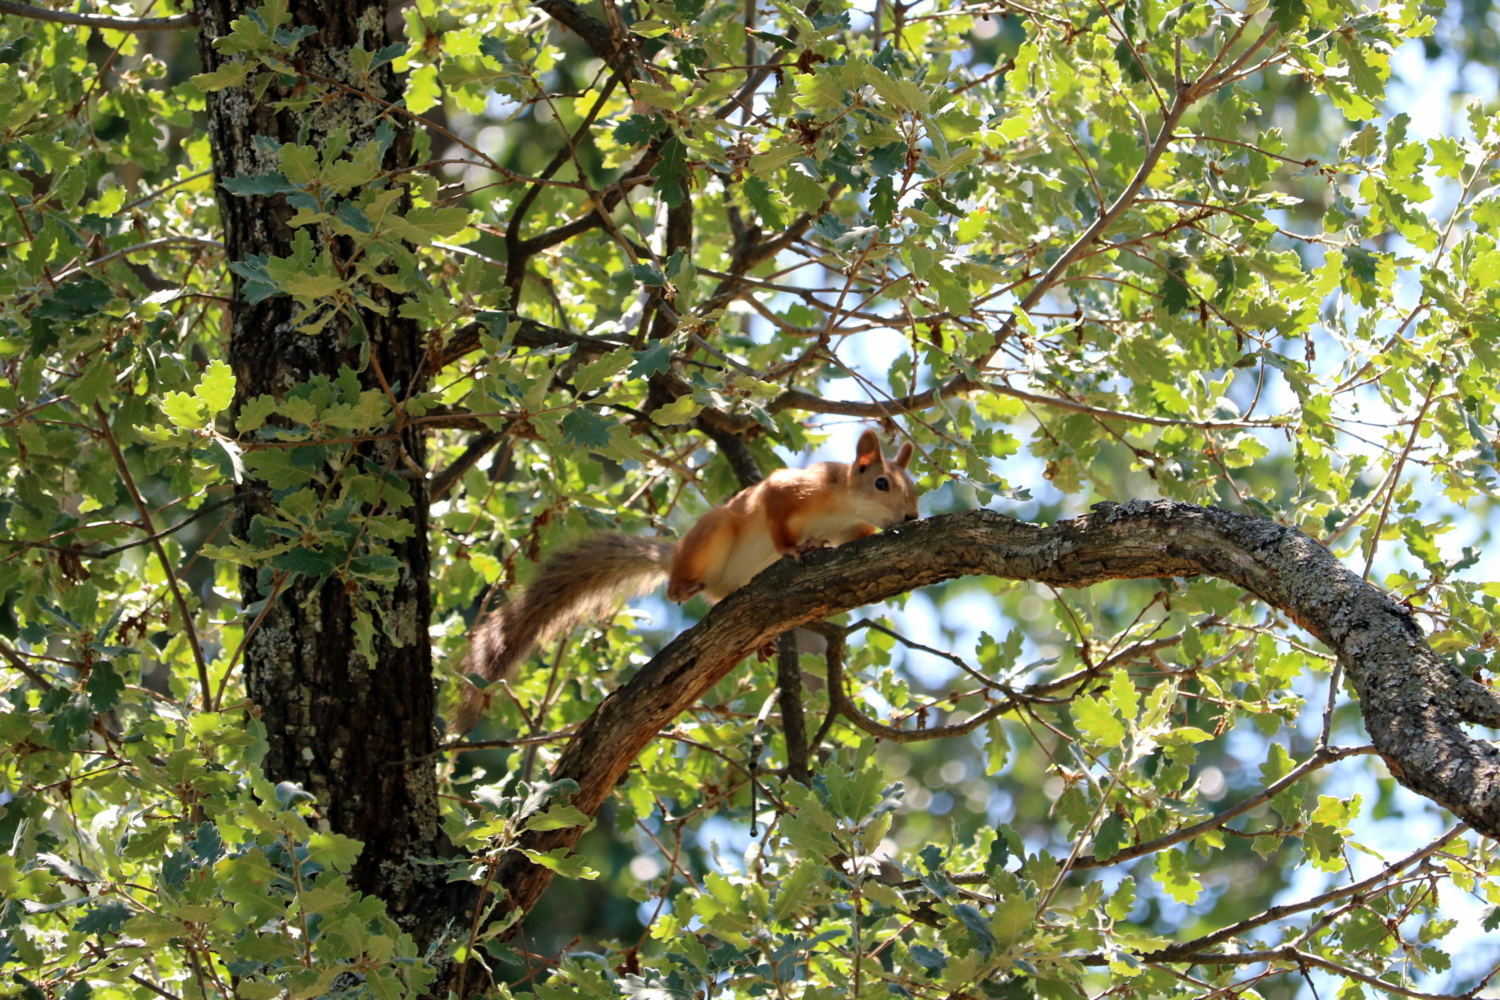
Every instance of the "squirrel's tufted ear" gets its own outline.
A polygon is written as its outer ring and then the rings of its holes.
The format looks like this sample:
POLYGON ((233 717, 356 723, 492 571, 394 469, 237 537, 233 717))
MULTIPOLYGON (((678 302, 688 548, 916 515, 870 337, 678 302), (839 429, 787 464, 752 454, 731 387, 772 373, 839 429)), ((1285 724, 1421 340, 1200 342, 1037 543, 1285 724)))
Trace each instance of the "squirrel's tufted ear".
POLYGON ((902 444, 893 460, 893 464, 903 469, 907 467, 909 462, 913 455, 914 451, 914 445, 909 441, 902 444))
POLYGON ((856 458, 854 464, 856 472, 862 473, 868 469, 871 465, 882 461, 882 454, 878 434, 873 430, 867 429, 861 434, 857 446, 856 458))

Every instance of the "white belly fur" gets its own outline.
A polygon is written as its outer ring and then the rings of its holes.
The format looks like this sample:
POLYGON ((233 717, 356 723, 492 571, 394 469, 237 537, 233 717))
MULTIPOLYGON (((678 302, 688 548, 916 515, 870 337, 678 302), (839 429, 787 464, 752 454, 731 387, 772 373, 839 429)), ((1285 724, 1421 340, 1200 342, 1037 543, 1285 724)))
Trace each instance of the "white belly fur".
POLYGON ((721 566, 718 574, 705 579, 705 590, 711 599, 717 601, 747 583, 760 572, 774 563, 780 557, 771 542, 769 531, 747 531, 738 537, 721 566))
MULTIPOLYGON (((746 531, 737 537, 718 573, 705 579, 705 593, 711 600, 718 601, 749 582, 758 574, 781 558, 771 541, 770 530, 746 531)), ((807 521, 798 533, 798 544, 817 539, 836 547, 860 536, 860 531, 866 523, 881 527, 891 518, 892 510, 885 505, 873 500, 839 510, 822 513, 807 521)))

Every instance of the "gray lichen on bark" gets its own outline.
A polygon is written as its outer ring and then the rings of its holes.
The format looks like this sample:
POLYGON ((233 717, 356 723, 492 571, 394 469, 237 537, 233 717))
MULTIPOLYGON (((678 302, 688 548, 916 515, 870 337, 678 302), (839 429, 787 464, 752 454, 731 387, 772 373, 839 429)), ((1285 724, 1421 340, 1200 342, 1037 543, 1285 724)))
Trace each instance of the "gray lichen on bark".
MULTIPOLYGON (((274 579, 269 567, 247 567, 240 576, 246 606, 273 601, 245 652, 244 677, 248 694, 268 729, 270 748, 263 765, 272 780, 297 782, 316 796, 319 816, 329 828, 365 842, 350 876, 359 890, 378 895, 424 947, 443 929, 457 897, 436 867, 412 860, 442 854, 448 847, 440 829, 434 767, 397 763, 435 749, 435 696, 427 627, 431 612, 426 488, 420 477, 407 476, 408 505, 388 510, 409 522, 409 535, 389 546, 402 571, 390 586, 364 579, 353 594, 338 580, 305 575, 274 579), (374 664, 358 653, 355 618, 361 600, 375 613, 374 664)), ((400 99, 401 88, 388 63, 371 74, 367 84, 376 101, 334 86, 305 109, 299 99, 308 81, 274 77, 262 94, 247 86, 207 94, 208 127, 228 259, 293 256, 292 210, 283 195, 233 195, 224 187, 225 179, 280 170, 278 147, 289 142, 325 149, 334 132, 347 129, 353 146, 384 130, 384 183, 412 166, 413 137, 409 121, 387 117, 384 102, 400 99)), ((316 334, 299 330, 303 310, 286 295, 247 300, 243 276, 233 275, 229 361, 237 378, 235 411, 260 394, 278 397, 314 377, 336 378, 345 366, 357 372, 363 389, 418 391, 426 375, 424 333, 415 321, 399 315, 399 298, 376 286, 365 290, 380 307, 359 310, 369 359, 349 343, 353 322, 345 311, 316 334)), ((308 72, 348 83, 352 45, 374 52, 386 45, 386 5, 368 0, 297 0, 289 5, 293 25, 317 28, 299 44, 297 57, 308 72)), ((349 461, 384 475, 402 475, 426 462, 423 433, 408 426, 393 440, 363 444, 349 461)), ((253 5, 251 0, 214 0, 203 5, 199 50, 206 71, 226 61, 214 44, 253 5)), ((274 494, 264 483, 248 480, 237 487, 236 534, 246 537, 256 517, 272 512, 274 494)), ((338 470, 329 465, 314 484, 331 489, 338 470)))

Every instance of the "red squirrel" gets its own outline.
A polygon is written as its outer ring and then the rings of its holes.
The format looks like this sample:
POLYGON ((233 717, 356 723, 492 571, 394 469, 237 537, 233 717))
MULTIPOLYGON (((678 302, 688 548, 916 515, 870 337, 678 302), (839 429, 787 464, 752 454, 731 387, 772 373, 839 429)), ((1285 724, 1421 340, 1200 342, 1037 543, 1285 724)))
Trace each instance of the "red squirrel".
MULTIPOLYGON (((781 469, 708 512, 678 542, 614 533, 600 533, 550 557, 528 587, 486 616, 474 630, 461 670, 493 681, 510 675, 538 644, 552 642, 584 621, 604 616, 622 601, 655 588, 666 578, 668 599, 680 603, 701 592, 716 603, 784 556, 799 557, 812 549, 843 544, 918 517, 916 492, 906 470, 914 448, 905 442, 892 460, 884 458, 877 433, 868 429, 861 434, 853 463, 822 462, 801 470, 781 469)), ((470 686, 454 722, 459 733, 472 728, 488 699, 470 686)))

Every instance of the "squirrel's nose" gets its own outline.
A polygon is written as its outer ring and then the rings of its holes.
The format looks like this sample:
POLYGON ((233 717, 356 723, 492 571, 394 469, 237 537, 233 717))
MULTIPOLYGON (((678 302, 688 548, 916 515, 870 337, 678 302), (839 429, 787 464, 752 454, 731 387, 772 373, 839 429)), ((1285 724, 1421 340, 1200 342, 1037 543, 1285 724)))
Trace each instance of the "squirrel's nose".
POLYGON ((919 520, 919 515, 915 513, 908 513, 905 517, 905 521, 909 522, 919 520))

